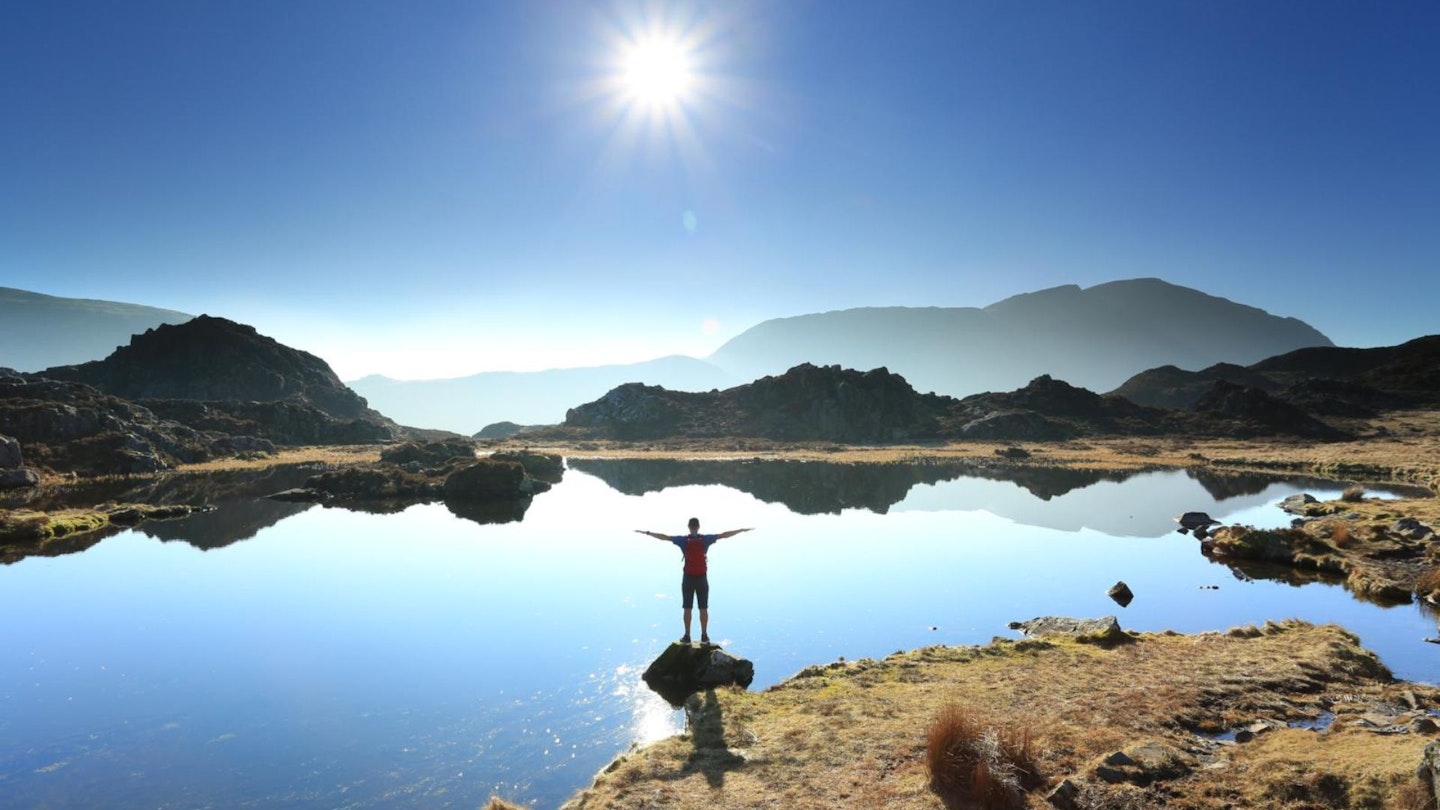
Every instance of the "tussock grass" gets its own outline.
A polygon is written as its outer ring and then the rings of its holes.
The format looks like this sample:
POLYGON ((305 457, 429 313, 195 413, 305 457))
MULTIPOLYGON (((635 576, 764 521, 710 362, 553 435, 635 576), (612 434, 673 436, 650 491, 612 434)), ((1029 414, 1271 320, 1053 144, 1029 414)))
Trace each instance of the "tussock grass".
POLYGON ((1366 491, 1364 487, 1358 484, 1354 484, 1346 488, 1342 493, 1340 500, 1349 503, 1354 503, 1363 501, 1365 497, 1366 491))
POLYGON ((1024 807, 1026 791, 1041 783, 1032 748, 1032 731, 1028 728, 998 723, 974 707, 960 704, 948 704, 939 711, 929 726, 926 743, 926 762, 934 791, 951 807, 972 807, 997 810, 1024 807))
POLYGON ((1423 597, 1428 596, 1433 598, 1440 593, 1440 567, 1433 567, 1420 574, 1415 583, 1414 588, 1415 592, 1423 597))
POLYGON ((1345 549, 1354 546, 1358 541, 1354 536, 1348 524, 1338 522, 1333 524, 1330 530, 1330 541, 1332 545, 1339 549, 1345 549))

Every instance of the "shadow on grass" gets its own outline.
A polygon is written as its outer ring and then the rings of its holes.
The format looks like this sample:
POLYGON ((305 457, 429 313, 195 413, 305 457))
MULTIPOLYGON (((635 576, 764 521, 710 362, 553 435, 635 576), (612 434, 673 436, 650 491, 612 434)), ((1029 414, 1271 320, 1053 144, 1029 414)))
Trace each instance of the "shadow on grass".
POLYGON ((708 784, 715 789, 723 787, 726 773, 744 766, 745 758, 729 750, 725 742, 722 711, 714 688, 705 691, 703 697, 698 693, 692 696, 686 703, 685 709, 693 750, 679 771, 670 778, 682 779, 697 771, 703 774, 708 784))

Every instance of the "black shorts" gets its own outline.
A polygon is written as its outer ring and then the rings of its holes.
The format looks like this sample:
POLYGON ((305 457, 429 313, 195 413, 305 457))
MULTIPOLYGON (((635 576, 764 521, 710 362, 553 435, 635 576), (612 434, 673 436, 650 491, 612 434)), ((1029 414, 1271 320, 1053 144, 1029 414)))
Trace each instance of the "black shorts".
POLYGON ((683 609, 691 610, 698 595, 699 609, 708 611, 708 580, 706 574, 694 575, 684 574, 682 578, 682 589, 683 609))

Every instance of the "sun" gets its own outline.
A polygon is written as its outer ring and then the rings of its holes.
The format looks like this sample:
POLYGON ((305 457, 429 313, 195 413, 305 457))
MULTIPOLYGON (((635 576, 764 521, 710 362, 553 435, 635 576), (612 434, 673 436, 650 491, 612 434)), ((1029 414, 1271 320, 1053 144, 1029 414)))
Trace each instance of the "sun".
POLYGON ((650 106, 666 106, 685 102, 693 83, 688 54, 678 41, 652 39, 632 44, 625 54, 622 81, 626 93, 633 101, 650 106))

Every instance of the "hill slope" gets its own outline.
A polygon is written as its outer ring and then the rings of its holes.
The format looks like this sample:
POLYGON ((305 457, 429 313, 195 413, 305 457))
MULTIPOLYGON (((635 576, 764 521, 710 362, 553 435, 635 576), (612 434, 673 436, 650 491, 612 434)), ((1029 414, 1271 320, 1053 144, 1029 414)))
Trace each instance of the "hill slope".
POLYGON ((1280 354, 1243 367, 1221 363, 1193 372, 1170 366, 1149 369, 1130 378, 1110 393, 1150 406, 1192 409, 1218 384, 1232 384, 1252 387, 1317 413, 1363 416, 1379 410, 1440 404, 1440 334, 1414 339, 1398 346, 1369 348, 1311 347, 1280 354))
POLYGON ((1045 374, 1094 390, 1109 390, 1140 370, 1165 365, 1198 368, 1221 362, 1245 364, 1303 347, 1333 345, 1329 339, 1305 323, 1151 278, 1110 282, 1085 289, 1070 285, 1015 296, 983 308, 862 308, 766 321, 731 340, 706 359, 743 380, 778 373, 800 362, 858 368, 884 366, 906 378, 917 390, 960 396, 986 391, 1007 391, 1045 374))
POLYGON ((260 401, 299 401, 316 407, 335 418, 374 417, 365 400, 343 384, 325 361, 307 352, 293 349, 257 332, 255 328, 224 319, 202 315, 183 324, 161 326, 137 335, 102 361, 45 369, 42 376, 81 382, 112 395, 132 400, 157 399, 260 401))
POLYGON ((0 286, 0 366, 22 371, 33 371, 54 366, 80 363, 106 357, 119 346, 126 344, 131 336, 160 325, 184 323, 194 317, 186 313, 140 305, 107 301, 57 297, 0 286))

